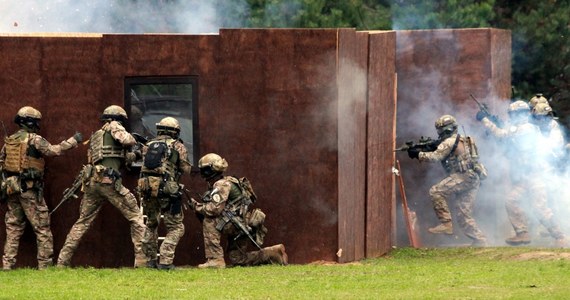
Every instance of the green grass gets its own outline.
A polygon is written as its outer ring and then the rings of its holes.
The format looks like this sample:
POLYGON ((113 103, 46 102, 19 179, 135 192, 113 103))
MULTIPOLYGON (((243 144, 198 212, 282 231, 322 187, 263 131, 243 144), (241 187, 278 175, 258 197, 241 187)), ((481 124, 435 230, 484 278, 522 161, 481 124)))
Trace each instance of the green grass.
POLYGON ((97 269, 89 268, 61 269, 51 268, 47 270, 19 269, 7 272, 0 272, 0 299, 256 299, 546 299, 568 299, 570 295, 570 249, 492 248, 475 249, 471 248, 419 249, 402 248, 396 249, 385 257, 347 264, 320 264, 239 268, 231 268, 220 270, 201 270, 194 268, 179 268, 171 272, 143 269, 97 269))

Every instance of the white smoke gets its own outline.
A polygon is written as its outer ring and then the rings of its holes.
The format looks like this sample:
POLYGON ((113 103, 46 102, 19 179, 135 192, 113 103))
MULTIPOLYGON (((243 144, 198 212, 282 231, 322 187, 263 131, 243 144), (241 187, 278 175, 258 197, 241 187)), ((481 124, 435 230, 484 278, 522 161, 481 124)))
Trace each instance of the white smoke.
POLYGON ((198 0, 176 1, 124 1, 102 0, 84 1, 62 0, 0 0, 0 32, 9 33, 58 32, 66 32, 127 33, 217 33, 220 27, 234 27, 241 26, 249 13, 246 0, 232 1, 231 5, 222 1, 202 1, 198 0))

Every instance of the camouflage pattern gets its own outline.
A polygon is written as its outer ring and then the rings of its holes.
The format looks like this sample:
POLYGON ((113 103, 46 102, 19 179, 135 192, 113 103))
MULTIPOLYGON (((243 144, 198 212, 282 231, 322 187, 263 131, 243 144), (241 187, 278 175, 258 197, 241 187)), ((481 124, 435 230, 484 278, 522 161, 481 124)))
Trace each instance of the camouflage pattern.
MULTIPOLYGON (((121 184, 120 179, 108 177, 104 174, 111 168, 118 170, 113 167, 120 165, 121 159, 115 158, 102 160, 94 166, 94 170, 90 177, 84 185, 84 195, 80 204, 80 214, 79 218, 72 227, 66 238, 64 245, 59 254, 57 265, 62 266, 70 266, 71 259, 83 236, 89 229, 100 210, 104 202, 107 201, 114 205, 130 223, 131 233, 131 239, 134 246, 135 260, 135 266, 143 266, 146 262, 146 257, 142 250, 142 242, 145 229, 142 213, 139 208, 135 196, 125 187, 121 184)), ((114 140, 125 146, 130 146, 136 143, 134 137, 128 133, 120 123, 115 121, 111 121, 104 124, 103 129, 110 132, 114 140)))
MULTIPOLYGON (((143 205, 144 213, 147 218, 146 228, 143 241, 143 250, 149 260, 157 260, 157 253, 160 252, 160 259, 156 262, 165 265, 173 264, 177 245, 183 235, 185 230, 183 222, 184 216, 182 211, 177 214, 172 214, 170 210, 169 198, 150 197, 143 199, 143 205), (167 232, 164 240, 158 249, 158 227, 160 223, 161 213, 163 216, 163 221, 167 232)), ((178 168, 183 173, 189 173, 191 169, 191 165, 187 158, 187 150, 183 143, 177 140, 171 145, 179 154, 179 161, 178 168)), ((161 135, 152 140, 160 140, 173 139, 165 135, 161 135)), ((143 149, 143 157, 149 147, 144 146, 143 149)))
POLYGON ((84 195, 80 204, 80 214, 79 218, 72 227, 66 238, 64 245, 59 254, 57 265, 69 266, 73 255, 79 244, 84 234, 88 231, 99 212, 104 202, 107 201, 117 208, 130 223, 131 237, 134 248, 135 257, 144 259, 144 255, 142 251, 142 243, 145 226, 143 222, 143 218, 134 195, 125 187, 121 185, 120 192, 116 190, 114 183, 105 183, 97 182, 92 177, 90 183, 84 187, 84 195))
POLYGON ((457 139, 457 133, 443 141, 434 152, 419 152, 419 161, 440 162, 445 159, 458 161, 455 166, 466 166, 461 168, 457 167, 447 168, 449 175, 441 181, 430 188, 429 193, 435 213, 441 223, 451 222, 452 218, 450 210, 448 206, 448 202, 451 197, 455 195, 455 201, 458 208, 457 216, 457 221, 465 235, 474 240, 484 240, 485 237, 472 216, 474 204, 480 183, 480 178, 474 170, 472 162, 468 159, 469 153, 468 146, 463 138, 460 139, 454 152, 450 154, 457 139))
MULTIPOLYGON (((50 228, 50 221, 48 208, 43 197, 39 197, 40 193, 36 186, 40 186, 44 183, 38 182, 36 183, 31 180, 27 182, 28 186, 35 186, 25 192, 9 196, 8 201, 8 209, 5 216, 6 230, 6 239, 4 248, 3 263, 3 269, 9 270, 14 267, 19 246, 19 242, 25 228, 26 219, 30 222, 36 236, 38 267, 40 269, 44 269, 52 264, 53 248, 53 237, 50 228)), ((33 145, 43 156, 59 156, 64 151, 68 150, 77 146, 77 142, 74 138, 70 138, 61 142, 57 145, 52 145, 44 138, 37 134, 33 134, 29 141, 29 145, 33 145)), ((0 166, 4 167, 4 162, 6 158, 6 152, 4 146, 0 152, 0 166)), ((17 133, 24 130, 20 129, 17 133)))
POLYGON ((511 168, 510 173, 512 185, 511 189, 507 196, 505 205, 508 216, 513 228, 517 234, 521 234, 528 233, 528 219, 523 209, 527 204, 522 201, 529 202, 530 206, 534 211, 540 222, 548 231, 555 240, 564 239, 564 235, 560 230, 558 225, 554 220, 552 211, 547 205, 547 190, 545 185, 541 178, 532 174, 537 174, 536 170, 546 168, 548 164, 546 161, 538 160, 541 156, 536 154, 539 149, 541 138, 540 129, 536 126, 525 121, 525 122, 507 127, 507 129, 500 128, 486 118, 483 118, 483 123, 491 133, 498 137, 507 139, 510 143, 512 152, 508 154, 512 166, 516 166, 516 168, 511 168))
POLYGON ((161 201, 169 202, 169 199, 162 199, 152 198, 148 200, 144 199, 144 213, 147 217, 146 228, 142 245, 144 253, 145 253, 148 259, 157 260, 157 253, 160 252, 160 259, 158 263, 167 265, 172 264, 175 256, 175 250, 179 241, 184 234, 185 229, 183 222, 184 217, 183 212, 175 215, 171 214, 169 209, 165 210, 162 212, 164 224, 167 232, 165 238, 162 242, 159 250, 158 243, 158 228, 161 216, 161 207, 168 206, 168 204, 161 204, 161 201))
POLYGON ((220 233, 216 228, 220 219, 220 215, 227 203, 232 189, 232 184, 228 177, 223 177, 210 186, 210 190, 219 189, 212 197, 212 201, 207 203, 195 203, 195 211, 205 216, 202 223, 203 229, 205 256, 208 261, 224 258, 224 251, 220 243, 223 234, 226 238, 227 242, 227 255, 232 265, 251 266, 275 262, 282 263, 283 254, 271 247, 264 248, 261 250, 247 251, 247 247, 251 244, 248 237, 244 235, 238 237, 239 231, 231 222, 226 224, 220 233))
POLYGON ((32 228, 36 236, 38 268, 43 269, 52 265, 53 247, 53 237, 50 228, 50 222, 48 208, 43 198, 38 198, 37 190, 33 189, 20 194, 11 195, 8 199, 8 210, 5 215, 6 231, 6 241, 4 246, 3 267, 6 270, 12 269, 16 262, 16 258, 19 246, 19 242, 26 225, 26 218, 30 223, 32 228))

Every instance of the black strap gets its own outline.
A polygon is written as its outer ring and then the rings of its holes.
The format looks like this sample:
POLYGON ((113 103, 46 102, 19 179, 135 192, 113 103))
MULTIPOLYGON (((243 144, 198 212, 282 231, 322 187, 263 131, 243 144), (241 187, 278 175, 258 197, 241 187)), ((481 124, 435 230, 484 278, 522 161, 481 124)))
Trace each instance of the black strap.
POLYGON ((457 148, 458 144, 460 140, 460 134, 457 134, 457 136, 453 146, 451 150, 447 156, 445 157, 443 161, 447 161, 447 158, 448 160, 450 156, 454 153, 457 148))

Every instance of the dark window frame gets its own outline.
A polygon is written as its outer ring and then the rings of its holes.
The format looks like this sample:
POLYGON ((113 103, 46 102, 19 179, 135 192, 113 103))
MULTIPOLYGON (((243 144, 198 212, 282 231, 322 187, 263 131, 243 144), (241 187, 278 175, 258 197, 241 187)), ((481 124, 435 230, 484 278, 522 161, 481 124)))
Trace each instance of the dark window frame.
MULTIPOLYGON (((199 99, 198 94, 199 83, 198 76, 193 75, 183 76, 167 76, 139 76, 125 77, 124 82, 124 96, 125 106, 129 119, 131 119, 131 87, 135 85, 167 84, 188 84, 192 85, 192 99, 191 103, 192 113, 192 152, 193 156, 190 160, 193 165, 197 165, 198 160, 200 156, 199 153, 199 128, 198 107, 199 99)), ((127 128, 130 132, 130 122, 127 122, 127 128)))

